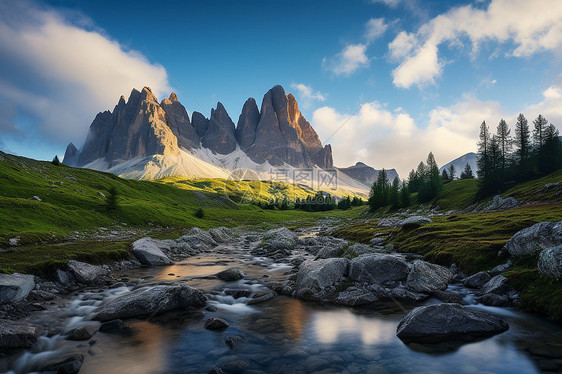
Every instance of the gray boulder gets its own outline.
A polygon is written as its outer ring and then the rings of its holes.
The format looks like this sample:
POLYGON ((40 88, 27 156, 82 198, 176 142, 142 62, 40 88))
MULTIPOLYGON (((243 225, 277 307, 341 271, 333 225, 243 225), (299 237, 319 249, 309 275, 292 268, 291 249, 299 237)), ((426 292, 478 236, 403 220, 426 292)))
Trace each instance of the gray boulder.
POLYGON ((527 255, 539 252, 545 249, 562 245, 562 221, 556 222, 542 222, 519 231, 506 242, 505 249, 513 256, 518 256, 527 255))
POLYGON ((218 243, 227 243, 231 241, 233 237, 233 234, 231 230, 225 227, 220 227, 216 228, 211 228, 208 232, 214 240, 218 243))
POLYGON ((12 349, 27 348, 36 343, 38 338, 44 332, 44 327, 19 321, 0 319, 0 350, 7 349, 12 349))
POLYGON ((562 245, 561 245, 544 250, 540 252, 538 261, 537 265, 539 272, 549 277, 559 279, 562 275, 562 245))
POLYGON ((459 304, 447 304, 446 303, 419 307, 412 309, 399 323, 397 329, 397 336, 406 343, 412 342, 429 343, 435 343, 455 339, 461 339, 466 341, 494 335, 506 331, 509 327, 508 323, 502 319, 490 313, 474 309, 464 307, 459 304))
POLYGON ((216 274, 217 278, 218 278, 225 281, 234 281, 238 280, 243 279, 245 275, 243 271, 238 267, 234 267, 227 269, 216 274))
POLYGON ((432 221, 431 219, 426 217, 420 216, 412 216, 400 221, 399 221, 397 225, 400 226, 411 225, 415 225, 417 226, 429 223, 433 222, 432 221))
POLYGON ((442 290, 446 289, 448 284, 452 277, 452 273, 446 268, 439 265, 433 264, 420 260, 415 260, 408 275, 406 284, 407 288, 415 292, 430 293, 436 290, 442 290))
POLYGON ((508 304, 509 300, 508 296, 504 295, 500 295, 492 293, 488 293, 476 299, 478 300, 477 301, 485 305, 492 306, 504 306, 508 304))
POLYGON ((506 271, 510 268, 512 264, 511 260, 508 260, 506 263, 498 265, 491 270, 490 269, 489 273, 491 276, 495 276, 500 274, 506 271))
POLYGON ((493 203, 484 209, 484 211, 492 211, 503 210, 512 209, 516 207, 517 207, 518 203, 516 199, 512 197, 503 198, 499 195, 495 195, 492 202, 493 203))
POLYGON ((0 304, 11 303, 19 301, 26 298, 35 286, 34 275, 15 273, 13 274, 0 274, 0 304))
POLYGON ((448 291, 437 290, 433 292, 433 295, 445 303, 453 303, 464 304, 464 302, 462 296, 456 293, 448 291))
POLYGON ((286 228, 282 227, 283 228, 274 229, 267 231, 264 236, 265 244, 266 247, 276 250, 293 250, 297 243, 297 235, 286 228))
POLYGON ((190 247, 194 249, 201 250, 206 250, 213 247, 217 246, 219 244, 213 239, 212 235, 207 232, 195 227, 190 230, 188 234, 184 235, 177 240, 178 244, 186 243, 190 247))
POLYGON ((366 254, 382 252, 384 251, 384 247, 378 246, 374 247, 370 247, 363 244, 357 243, 348 247, 344 254, 345 256, 356 255, 354 256, 366 254))
POLYGON ((100 326, 99 322, 91 323, 85 324, 76 328, 70 332, 66 339, 71 340, 79 341, 88 340, 97 332, 100 326))
POLYGON ((316 257, 316 259, 325 259, 335 257, 337 252, 337 248, 329 247, 325 247, 321 249, 320 249, 316 257))
POLYGON ((370 240, 370 244, 373 246, 384 246, 385 239, 380 237, 376 237, 370 240))
POLYGON ((151 287, 140 288, 117 298, 99 307, 92 319, 105 322, 117 319, 124 319, 157 315, 171 310, 184 309, 192 307, 197 308, 203 307, 206 303, 206 297, 199 290, 183 284, 176 285, 158 285, 151 287))
POLYGON ((350 278, 356 281, 381 284, 387 282, 392 282, 404 280, 408 277, 409 268, 406 262, 402 257, 386 254, 367 254, 352 259, 350 263, 350 278))
POLYGON ((165 265, 169 265, 174 263, 164 254, 160 248, 161 241, 147 237, 136 240, 132 245, 132 254, 138 259, 141 264, 152 266, 165 265))
POLYGON ((75 278, 79 283, 90 285, 96 283, 100 278, 105 276, 109 274, 109 271, 104 269, 101 267, 73 260, 68 261, 68 268, 70 272, 75 278))
POLYGON ((507 294, 511 289, 508 283, 508 279, 502 275, 498 275, 492 278, 481 287, 480 292, 482 295, 490 293, 501 295, 507 294))
POLYGON ((328 258, 330 259, 307 260, 300 264, 297 276, 297 284, 298 288, 308 288, 314 290, 323 289, 334 284, 336 282, 344 277, 347 273, 349 263, 347 259, 339 258, 328 258))
POLYGON ((491 279, 491 277, 488 273, 484 272, 479 272, 471 276, 466 278, 464 282, 464 286, 471 288, 479 288, 481 287, 491 279))

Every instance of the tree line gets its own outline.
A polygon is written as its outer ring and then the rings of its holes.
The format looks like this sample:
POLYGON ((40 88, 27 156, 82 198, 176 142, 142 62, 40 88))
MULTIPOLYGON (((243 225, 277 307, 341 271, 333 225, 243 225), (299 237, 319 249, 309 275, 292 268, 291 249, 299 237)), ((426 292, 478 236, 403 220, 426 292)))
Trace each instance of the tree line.
POLYGON ((548 174, 562 167, 562 148, 559 138, 559 132, 553 124, 540 114, 533 122, 532 130, 524 114, 519 114, 516 120, 513 137, 507 123, 503 118, 499 121, 495 135, 491 133, 488 125, 483 121, 480 128, 478 147, 478 176, 480 180, 479 189, 479 195, 484 196, 500 192, 516 183, 528 180, 548 174))

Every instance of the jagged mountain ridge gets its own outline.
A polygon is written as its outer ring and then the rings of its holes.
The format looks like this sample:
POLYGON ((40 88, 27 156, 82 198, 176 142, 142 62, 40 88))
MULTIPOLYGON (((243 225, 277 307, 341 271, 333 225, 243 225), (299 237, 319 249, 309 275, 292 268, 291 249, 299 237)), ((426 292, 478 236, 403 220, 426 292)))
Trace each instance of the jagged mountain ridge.
POLYGON ((368 183, 354 179, 333 166, 332 150, 330 145, 322 145, 318 135, 299 110, 295 97, 291 94, 286 95, 282 86, 274 86, 264 96, 259 110, 255 98, 249 98, 244 104, 236 125, 220 101, 212 111, 209 118, 194 110, 190 115, 174 93, 159 102, 147 86, 140 91, 133 89, 127 101, 122 95, 113 110, 97 113, 81 151, 71 143, 67 147, 63 162, 68 165, 108 171, 123 177, 138 179, 156 179, 170 176, 185 177, 229 178, 236 169, 249 169, 257 172, 257 178, 270 179, 281 170, 293 174, 302 169, 312 170, 314 176, 311 182, 302 182, 293 177, 293 182, 311 185, 321 180, 320 174, 329 169, 337 175, 338 190, 343 186, 345 190, 363 193, 368 190, 368 183))
POLYGON ((81 151, 77 152, 76 147, 69 145, 64 159, 66 164, 73 166, 85 166, 95 161, 102 159, 111 166, 139 157, 145 157, 153 155, 178 155, 180 150, 189 151, 206 148, 216 154, 227 155, 240 148, 248 155, 253 162, 260 164, 267 162, 273 166, 281 166, 285 164, 295 167, 312 167, 329 168, 333 166, 331 146, 323 147, 315 131, 302 115, 293 95, 286 95, 282 86, 275 86, 265 94, 260 112, 254 98, 249 98, 245 103, 236 126, 222 104, 218 101, 216 109, 212 109, 210 118, 206 118, 201 113, 194 111, 190 120, 186 109, 178 100, 175 92, 159 103, 150 88, 146 87, 141 91, 133 89, 127 101, 122 96, 112 112, 108 111, 99 113, 91 124, 89 133, 81 151))

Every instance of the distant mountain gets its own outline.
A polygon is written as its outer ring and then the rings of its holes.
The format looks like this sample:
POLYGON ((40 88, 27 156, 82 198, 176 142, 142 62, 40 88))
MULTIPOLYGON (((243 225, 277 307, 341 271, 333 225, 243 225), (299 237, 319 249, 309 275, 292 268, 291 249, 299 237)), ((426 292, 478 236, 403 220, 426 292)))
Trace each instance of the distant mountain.
MULTIPOLYGON (((357 162, 355 165, 345 168, 339 168, 340 171, 351 177, 356 180, 360 181, 368 186, 371 186, 378 176, 381 170, 377 170, 361 162, 357 162)), ((389 169, 385 170, 389 181, 392 182, 395 178, 399 178, 399 176, 395 169, 389 169)))
POLYGON ((475 177, 477 173, 478 168, 477 167, 477 156, 475 152, 470 152, 453 160, 442 166, 439 170, 440 174, 445 168, 448 173, 451 163, 455 169, 455 177, 458 178, 463 170, 467 164, 469 164, 475 177))
MULTIPOLYGON (((179 101, 175 93, 159 102, 148 86, 139 91, 134 88, 126 101, 122 95, 113 110, 98 113, 92 123, 84 144, 79 151, 72 143, 68 145, 63 162, 68 165, 108 171, 124 177, 139 179, 153 179, 171 176, 228 178, 235 169, 250 169, 258 172, 259 178, 269 178, 273 175, 278 175, 280 170, 311 169, 317 174, 334 166, 331 145, 323 146, 316 132, 299 110, 295 97, 291 94, 287 95, 282 86, 276 85, 264 95, 260 111, 254 98, 249 98, 244 104, 236 125, 222 104, 218 102, 208 118, 195 110, 190 117, 186 109, 179 101)), ((365 190, 365 186, 352 178, 335 171, 338 175, 338 183, 359 190, 365 190)), ((370 180, 368 176, 362 179, 370 180)))

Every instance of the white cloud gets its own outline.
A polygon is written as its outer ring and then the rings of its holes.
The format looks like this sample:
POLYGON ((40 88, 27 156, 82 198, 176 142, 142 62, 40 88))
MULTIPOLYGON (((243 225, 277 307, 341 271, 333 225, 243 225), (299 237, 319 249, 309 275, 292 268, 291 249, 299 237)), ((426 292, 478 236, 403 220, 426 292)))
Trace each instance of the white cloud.
POLYGON ((389 26, 385 22, 385 18, 373 18, 368 21, 365 26, 366 29, 365 34, 365 38, 368 42, 372 42, 384 34, 387 30, 389 26))
POLYGON ((343 50, 332 58, 324 58, 322 63, 324 68, 339 76, 349 76, 360 68, 368 66, 369 62, 366 52, 367 45, 363 44, 350 44, 345 46, 343 50))
POLYGON ((113 108, 121 94, 127 97, 132 88, 151 87, 156 96, 170 92, 166 70, 162 66, 150 62, 140 53, 126 48, 102 33, 78 26, 89 23, 82 20, 73 23, 60 14, 53 11, 41 9, 31 3, 1 3, 0 8, 0 53, 3 57, 0 67, 0 99, 17 106, 19 112, 23 112, 37 121, 38 131, 60 143, 70 141, 81 142, 89 125, 97 112, 113 108))
POLYGON ((561 51, 562 43, 562 2, 554 2, 550 0, 492 0, 487 8, 481 9, 470 5, 454 8, 447 12, 434 18, 419 28, 416 34, 401 32, 389 45, 389 57, 396 59, 406 58, 405 64, 394 76, 394 84, 398 87, 408 88, 415 84, 422 84, 434 81, 442 72, 442 64, 437 56, 439 46, 446 42, 450 46, 463 45, 464 38, 468 38, 472 46, 472 53, 476 53, 482 43, 491 42, 503 43, 510 42, 515 46, 507 55, 517 57, 525 57, 541 51, 561 51), (420 68, 419 63, 426 64, 420 68))
POLYGON ((326 101, 326 96, 322 92, 314 91, 310 85, 306 85, 302 83, 292 83, 290 88, 297 90, 299 98, 302 100, 302 107, 308 108, 312 105, 314 101, 326 101))

